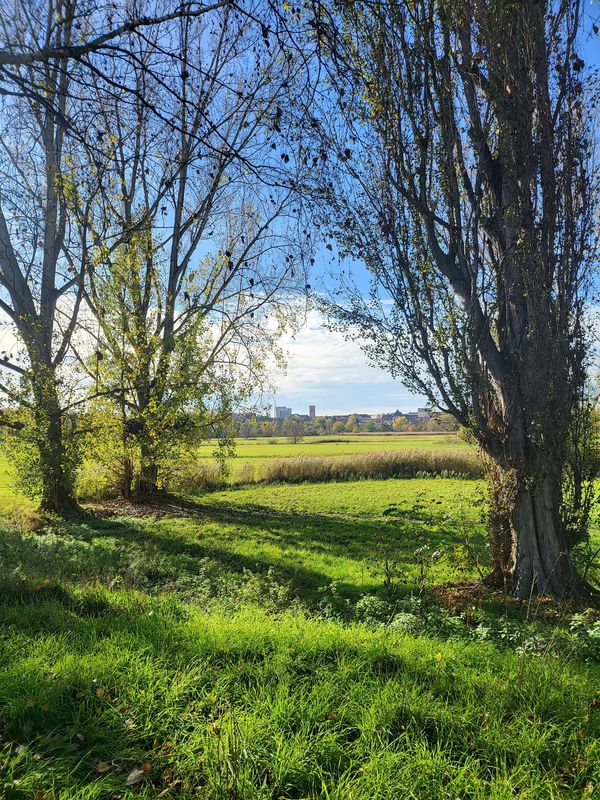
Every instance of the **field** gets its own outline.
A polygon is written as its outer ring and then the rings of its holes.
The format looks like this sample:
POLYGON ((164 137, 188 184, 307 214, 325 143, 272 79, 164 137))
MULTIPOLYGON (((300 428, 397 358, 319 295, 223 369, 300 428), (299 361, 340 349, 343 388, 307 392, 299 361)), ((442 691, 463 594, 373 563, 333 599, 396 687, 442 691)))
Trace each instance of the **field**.
MULTIPOLYGON (((272 459, 297 458, 302 456, 317 457, 342 457, 374 452, 390 452, 416 450, 449 451, 463 451, 470 448, 454 434, 346 434, 325 436, 305 437, 296 444, 285 438, 261 439, 236 439, 235 457, 230 465, 230 480, 236 480, 246 465, 251 465, 258 477, 263 469, 272 459)), ((215 449, 215 443, 209 443, 198 448, 198 456, 203 459, 210 459, 215 449)))
MULTIPOLYGON (((573 614, 536 601, 524 608, 476 588, 474 581, 488 564, 482 517, 486 501, 482 481, 431 477, 425 478, 240 486, 139 507, 114 500, 87 506, 81 518, 65 521, 5 514, 0 533, 0 797, 39 800, 81 800, 134 797, 221 800, 325 800, 511 798, 584 798, 597 796, 600 784, 600 624, 592 614, 573 614)), ((295 456, 296 450, 373 446, 353 439, 350 445, 332 442, 289 444, 244 443, 239 459, 265 459, 273 449, 295 456)), ((429 447, 453 447, 448 436, 428 440, 429 447)), ((14 498, 8 483, 0 481, 0 500, 14 498)))
MULTIPOLYGON (((236 459, 241 462, 251 460, 262 460, 271 458, 294 457, 303 454, 318 456, 342 456, 347 454, 404 449, 415 449, 462 448, 466 445, 454 434, 346 434, 326 436, 304 437, 301 441, 294 443, 285 438, 261 439, 236 439, 236 459)), ((209 457, 214 449, 214 444, 209 443, 198 448, 198 452, 201 457, 209 457)))

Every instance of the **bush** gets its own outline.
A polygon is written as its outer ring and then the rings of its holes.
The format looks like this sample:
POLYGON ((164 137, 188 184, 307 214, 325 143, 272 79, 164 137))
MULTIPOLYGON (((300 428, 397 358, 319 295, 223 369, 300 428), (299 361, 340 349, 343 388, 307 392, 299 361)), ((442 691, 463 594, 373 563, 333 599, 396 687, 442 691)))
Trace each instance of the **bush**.
POLYGON ((201 489, 214 490, 224 488, 226 475, 222 464, 217 461, 197 461, 193 463, 183 462, 173 468, 164 486, 170 492, 186 494, 191 494, 201 489))

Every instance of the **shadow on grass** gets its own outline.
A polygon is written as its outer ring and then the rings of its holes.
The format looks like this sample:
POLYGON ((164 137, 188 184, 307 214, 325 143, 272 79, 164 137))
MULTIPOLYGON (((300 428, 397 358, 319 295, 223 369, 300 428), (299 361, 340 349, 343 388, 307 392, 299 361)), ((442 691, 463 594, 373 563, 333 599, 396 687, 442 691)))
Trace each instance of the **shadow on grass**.
MULTIPOLYGON (((310 564, 311 554, 317 554, 333 565, 339 595, 353 601, 367 590, 377 590, 383 582, 370 573, 379 571, 384 557, 393 558, 407 580, 399 585, 399 594, 414 591, 415 550, 426 544, 432 551, 453 542, 450 530, 432 520, 425 522, 409 511, 398 510, 393 517, 366 519, 333 515, 279 511, 254 504, 222 506, 167 497, 145 504, 107 503, 91 508, 77 519, 52 524, 39 534, 26 536, 13 533, 5 561, 18 562, 18 574, 31 578, 61 577, 65 580, 109 582, 116 577, 126 575, 130 587, 159 591, 183 573, 193 576, 203 572, 207 559, 223 573, 264 575, 274 569, 278 578, 291 585, 294 594, 311 609, 323 599, 321 589, 332 582, 332 573, 310 564), (357 580, 357 563, 365 566, 367 582, 357 580), (205 531, 207 525, 223 526, 222 532, 205 531), (246 546, 246 552, 239 552, 238 543, 246 546), (134 575, 140 575, 143 580, 138 586, 134 575)), ((473 546, 483 549, 483 536, 479 532, 473 536, 473 546)))

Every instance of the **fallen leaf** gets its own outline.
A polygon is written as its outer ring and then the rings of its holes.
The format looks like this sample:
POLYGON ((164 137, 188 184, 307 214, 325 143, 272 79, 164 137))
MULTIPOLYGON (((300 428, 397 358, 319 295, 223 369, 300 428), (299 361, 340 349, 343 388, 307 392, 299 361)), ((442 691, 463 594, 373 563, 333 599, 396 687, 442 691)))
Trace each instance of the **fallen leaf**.
POLYGON ((96 770, 97 772, 102 774, 107 772, 111 769, 111 765, 107 762, 101 762, 97 765, 96 770))
POLYGON ((142 781, 146 774, 146 770, 143 768, 137 768, 132 770, 127 777, 124 786, 129 787, 135 785, 142 781))
POLYGON ((172 789, 183 784, 182 779, 178 779, 169 784, 169 786, 162 791, 160 793, 157 797, 160 798, 165 796, 170 793, 172 789))

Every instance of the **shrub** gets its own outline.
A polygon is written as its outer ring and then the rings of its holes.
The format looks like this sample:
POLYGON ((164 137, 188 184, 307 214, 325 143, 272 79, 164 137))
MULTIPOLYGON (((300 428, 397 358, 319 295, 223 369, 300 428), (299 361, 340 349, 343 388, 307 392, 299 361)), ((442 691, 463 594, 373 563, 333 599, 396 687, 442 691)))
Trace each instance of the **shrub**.
POLYGON ((226 476, 223 466, 219 461, 197 461, 193 463, 183 462, 173 468, 164 487, 169 491, 176 493, 189 494, 202 489, 214 490, 223 488, 226 476))

